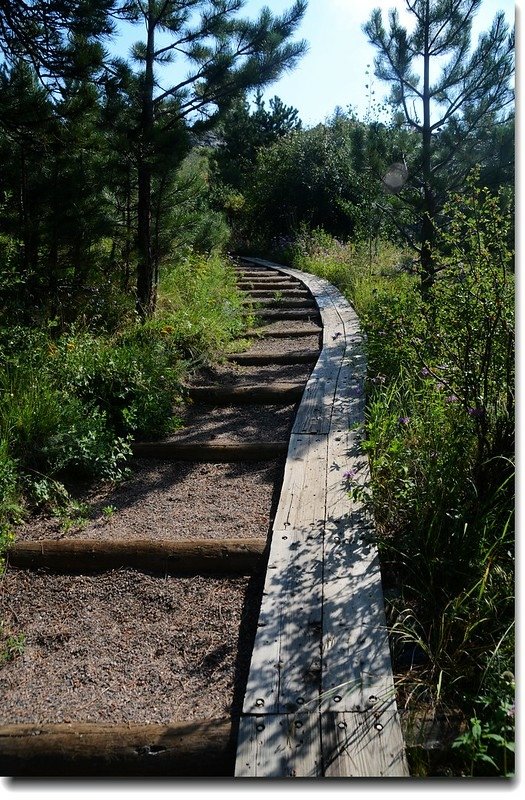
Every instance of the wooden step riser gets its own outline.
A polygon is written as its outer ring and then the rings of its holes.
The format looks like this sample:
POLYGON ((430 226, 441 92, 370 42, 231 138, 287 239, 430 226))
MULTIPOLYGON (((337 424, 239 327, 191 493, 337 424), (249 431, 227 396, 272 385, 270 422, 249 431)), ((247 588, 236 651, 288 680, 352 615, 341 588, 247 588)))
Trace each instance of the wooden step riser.
POLYGON ((261 309, 260 311, 255 310, 256 317, 264 321, 276 321, 299 320, 319 321, 320 317, 319 312, 313 310, 311 311, 299 309, 297 310, 265 310, 261 309))
POLYGON ((285 329, 267 330, 263 328, 246 331, 246 338, 254 337, 275 338, 299 338, 316 335, 318 336, 322 335, 322 327, 305 325, 304 327, 293 329, 285 329))
MULTIPOLYGON (((215 575, 222 576, 255 574, 264 568, 265 541, 257 539, 239 540, 235 539, 180 541, 152 540, 51 540, 18 542, 11 546, 8 552, 9 567, 21 569, 45 569, 53 573, 90 574, 116 569, 133 569, 160 575, 215 575)), ((161 529, 157 534, 162 537, 161 529)))
MULTIPOLYGON (((311 299, 312 297, 310 293, 306 291, 302 291, 294 289, 286 289, 283 293, 283 299, 311 299)), ((247 294, 252 297, 263 300, 275 300, 275 292, 271 293, 266 289, 252 289, 247 294)))
POLYGON ((282 353, 275 354, 269 353, 249 353, 230 354, 227 360, 243 366, 256 366, 310 364, 315 364, 318 357, 318 353, 314 351, 312 352, 282 353))
POLYGON ((276 442, 237 442, 219 443, 197 442, 188 444, 176 442, 140 442, 132 445, 133 455, 140 458, 148 458, 175 461, 184 461, 202 463, 229 463, 266 461, 279 458, 287 452, 287 442, 283 441, 276 442))
POLYGON ((289 299, 285 298, 277 300, 273 298, 264 299, 260 298, 247 298, 242 301, 246 305, 254 306, 256 311, 259 306, 264 310, 278 310, 282 309, 286 310, 290 309, 307 310, 311 310, 315 313, 317 313, 317 307, 312 300, 304 299, 289 299))
POLYGON ((27 724, 0 726, 0 773, 7 777, 91 777, 95 776, 134 777, 232 777, 234 769, 234 740, 231 719, 196 721, 188 723, 174 722, 167 725, 158 725, 79 723, 31 725, 27 724))
POLYGON ((290 405, 301 399, 304 391, 305 383, 274 386, 263 385, 241 386, 213 386, 193 387, 188 391, 188 395, 192 401, 213 405, 260 404, 275 404, 290 405))
POLYGON ((255 290, 263 290, 267 292, 279 291, 284 292, 290 290, 297 290, 300 284, 286 282, 278 282, 272 281, 270 282, 247 282, 238 283, 238 288, 244 291, 255 290))
MULTIPOLYGON (((121 777, 188 777, 197 778, 234 777, 235 735, 238 719, 231 718, 186 722, 175 721, 169 725, 145 724, 64 723, 60 724, 15 724, 0 726, 0 773, 6 777, 121 777)), ((438 766, 450 756, 450 743, 465 730, 462 718, 453 715, 452 719, 438 719, 438 723, 425 724, 418 720, 403 720, 408 753, 412 753, 415 759, 427 758, 438 766)))
POLYGON ((303 283, 294 277, 286 275, 273 273, 275 274, 257 275, 239 274, 236 279, 238 283, 256 283, 258 282, 263 283, 267 282, 286 283, 295 285, 297 288, 306 289, 303 283))

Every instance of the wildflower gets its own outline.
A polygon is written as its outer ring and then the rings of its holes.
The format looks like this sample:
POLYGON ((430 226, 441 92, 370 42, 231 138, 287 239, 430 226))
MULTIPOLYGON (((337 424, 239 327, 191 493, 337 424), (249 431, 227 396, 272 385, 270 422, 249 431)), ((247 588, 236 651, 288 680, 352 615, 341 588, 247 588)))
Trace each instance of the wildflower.
POLYGON ((430 375, 430 371, 428 368, 424 367, 423 367, 420 372, 421 376, 426 377, 430 375))
POLYGON ((401 416, 403 417, 399 417, 398 422, 401 425, 408 425, 410 421, 410 417, 406 416, 401 416))
POLYGON ((343 473, 343 478, 348 481, 353 480, 357 475, 357 471, 353 469, 351 469, 343 473))
POLYGON ((454 403, 459 402, 459 400, 457 396, 453 394, 453 395, 448 396, 445 398, 445 402, 450 403, 454 403))
POLYGON ((482 408, 475 408, 471 407, 469 408, 468 409, 468 413, 469 415, 474 417, 478 417, 478 418, 484 415, 484 409, 482 408))

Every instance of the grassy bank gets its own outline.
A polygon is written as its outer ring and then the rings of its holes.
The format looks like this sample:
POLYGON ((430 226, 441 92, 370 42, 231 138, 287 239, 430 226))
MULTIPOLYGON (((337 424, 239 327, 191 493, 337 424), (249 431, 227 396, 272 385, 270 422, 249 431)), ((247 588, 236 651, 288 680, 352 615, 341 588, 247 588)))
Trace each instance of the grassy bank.
POLYGON ((178 426, 177 405, 182 402, 181 387, 187 372, 227 349, 231 341, 243 332, 243 314, 234 274, 228 261, 218 256, 204 257, 191 256, 162 272, 157 314, 143 326, 136 320, 133 311, 122 304, 121 316, 110 332, 100 332, 93 317, 65 326, 53 320, 44 327, 7 326, 0 329, 0 357, 3 365, 0 380, 0 529, 4 545, 9 540, 11 524, 38 504, 60 505, 69 502, 62 481, 65 475, 120 480, 126 473, 131 440, 159 436, 178 426))
POLYGON ((372 487, 368 498, 376 518, 395 669, 403 677, 398 685, 401 707, 463 712, 467 728, 453 750, 456 775, 511 775, 513 767, 514 669, 513 315, 512 255, 506 243, 507 223, 495 199, 482 191, 469 200, 456 198, 450 208, 451 224, 443 245, 442 270, 429 299, 422 301, 417 278, 407 270, 411 257, 388 243, 344 245, 319 231, 300 236, 286 256, 296 267, 321 275, 339 287, 356 308, 367 336, 368 373, 365 447, 371 459, 372 487))

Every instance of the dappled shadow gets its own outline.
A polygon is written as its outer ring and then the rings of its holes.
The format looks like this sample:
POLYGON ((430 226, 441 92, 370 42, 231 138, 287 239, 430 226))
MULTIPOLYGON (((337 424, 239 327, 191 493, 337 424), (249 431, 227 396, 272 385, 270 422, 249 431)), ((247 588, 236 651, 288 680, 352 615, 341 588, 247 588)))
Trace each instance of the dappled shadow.
POLYGON ((341 297, 342 315, 334 314, 332 297, 340 304, 338 293, 328 291, 317 300, 324 315, 324 348, 306 387, 298 414, 302 418, 285 469, 282 498, 274 525, 270 553, 240 731, 239 774, 316 776, 320 775, 405 776, 404 752, 397 714, 379 564, 373 522, 355 490, 367 491, 369 480, 367 460, 361 446, 363 433, 365 360, 362 341, 353 311, 341 297))

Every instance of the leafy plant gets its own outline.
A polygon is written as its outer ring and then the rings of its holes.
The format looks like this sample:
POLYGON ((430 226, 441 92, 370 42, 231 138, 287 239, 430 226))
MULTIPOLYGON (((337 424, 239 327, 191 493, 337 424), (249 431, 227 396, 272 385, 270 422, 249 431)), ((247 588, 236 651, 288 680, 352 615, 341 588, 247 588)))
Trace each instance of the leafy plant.
POLYGON ((24 652, 26 641, 26 636, 23 634, 11 634, 6 631, 3 623, 0 623, 0 667, 9 661, 13 660, 24 652))
POLYGON ((453 742, 452 746, 467 764, 470 776, 489 775, 501 775, 506 778, 514 778, 515 730, 515 704, 514 695, 515 685, 513 673, 506 671, 499 678, 498 693, 483 695, 476 700, 477 713, 470 718, 467 730, 453 742))

